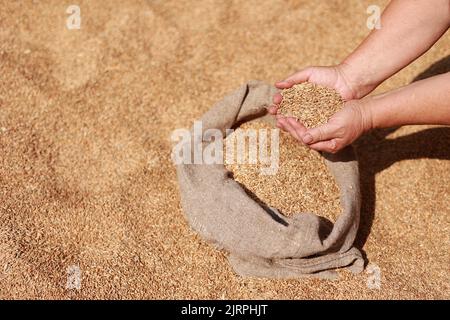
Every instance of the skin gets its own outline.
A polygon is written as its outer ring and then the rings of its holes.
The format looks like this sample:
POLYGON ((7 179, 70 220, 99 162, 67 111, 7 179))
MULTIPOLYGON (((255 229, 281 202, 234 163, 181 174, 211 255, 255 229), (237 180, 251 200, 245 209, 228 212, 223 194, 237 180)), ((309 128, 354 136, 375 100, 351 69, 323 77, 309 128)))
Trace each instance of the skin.
POLYGON ((402 69, 427 51, 450 27, 450 0, 393 0, 388 6, 381 16, 381 29, 372 31, 366 39, 339 65, 328 67, 308 67, 275 84, 278 89, 285 89, 306 81, 333 88, 341 95, 345 102, 343 109, 330 118, 327 124, 308 130, 296 119, 278 114, 277 110, 282 98, 280 94, 276 94, 273 99, 274 104, 268 111, 277 116, 277 126, 288 132, 295 138, 315 150, 335 153, 351 143, 364 133, 372 129, 413 124, 450 124, 450 73, 429 78, 381 95, 365 97, 385 80, 402 69))

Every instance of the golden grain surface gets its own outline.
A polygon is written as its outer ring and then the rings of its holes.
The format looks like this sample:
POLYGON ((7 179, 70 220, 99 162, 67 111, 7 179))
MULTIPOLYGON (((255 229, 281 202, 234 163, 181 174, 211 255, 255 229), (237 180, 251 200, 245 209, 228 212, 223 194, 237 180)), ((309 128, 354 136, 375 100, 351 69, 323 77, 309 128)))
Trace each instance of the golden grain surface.
MULTIPOLYGON (((244 186, 250 196, 268 206, 278 209, 282 213, 291 217, 294 213, 313 212, 333 221, 340 212, 339 190, 321 155, 317 152, 300 144, 293 138, 285 133, 282 133, 279 140, 279 153, 278 170, 271 176, 260 170, 268 165, 259 161, 255 164, 249 163, 249 144, 250 139, 246 139, 244 163, 240 164, 236 163, 226 165, 226 168, 232 172, 235 180, 244 186)), ((257 132, 264 129, 269 141, 270 130, 278 130, 263 122, 250 122, 244 124, 224 141, 237 143, 236 135, 242 134, 248 130, 253 130, 257 132)), ((256 145, 257 152, 262 147, 258 138, 256 145)), ((263 146, 274 152, 272 146, 268 144, 263 146)))
POLYGON ((326 123, 329 119, 333 115, 343 107, 343 101, 339 94, 333 89, 307 82, 299 84, 295 85, 290 88, 282 90, 281 94, 283 98, 279 108, 279 113, 283 115, 297 118, 306 128, 312 128, 326 123))
MULTIPOLYGON (((67 2, 50 1, 2 1, 0 19, 0 298, 113 299, 202 299, 357 299, 394 298, 449 299, 450 169, 450 128, 441 126, 407 126, 394 130, 378 130, 364 136, 356 145, 359 158, 363 199, 360 225, 356 245, 364 250, 370 263, 380 268, 381 289, 370 289, 367 285, 370 274, 353 275, 343 272, 340 281, 305 279, 276 280, 240 278, 233 273, 224 254, 200 239, 189 227, 181 209, 175 168, 171 160, 171 134, 175 129, 188 128, 218 100, 250 79, 260 79, 272 83, 300 68, 310 65, 332 65, 338 63, 368 35, 366 8, 373 3, 385 7, 386 1, 360 0, 339 1, 279 0, 218 1, 214 0, 132 0, 126 1, 78 0, 81 11, 81 30, 66 29, 67 2), (81 290, 67 288, 68 269, 78 265, 82 273, 81 290)), ((394 89, 423 76, 447 70, 450 53, 450 36, 444 35, 432 49, 379 87, 378 92, 394 89)))

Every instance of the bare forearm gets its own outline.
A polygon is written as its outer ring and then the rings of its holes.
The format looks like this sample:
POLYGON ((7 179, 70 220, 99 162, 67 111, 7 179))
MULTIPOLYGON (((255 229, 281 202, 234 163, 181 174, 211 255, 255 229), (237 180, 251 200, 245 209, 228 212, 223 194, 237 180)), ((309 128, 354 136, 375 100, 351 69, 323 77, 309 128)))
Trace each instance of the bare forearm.
POLYGON ((358 88, 357 97, 362 97, 371 91, 382 82, 403 68, 428 50, 446 31, 450 25, 450 0, 393 0, 382 14, 381 21, 381 29, 372 31, 371 33, 356 50, 345 59, 342 66, 353 87, 358 88))
POLYGON ((444 74, 423 80, 384 94, 365 98, 361 107, 369 120, 367 122, 370 128, 382 128, 413 124, 437 124, 450 125, 450 73, 444 74))

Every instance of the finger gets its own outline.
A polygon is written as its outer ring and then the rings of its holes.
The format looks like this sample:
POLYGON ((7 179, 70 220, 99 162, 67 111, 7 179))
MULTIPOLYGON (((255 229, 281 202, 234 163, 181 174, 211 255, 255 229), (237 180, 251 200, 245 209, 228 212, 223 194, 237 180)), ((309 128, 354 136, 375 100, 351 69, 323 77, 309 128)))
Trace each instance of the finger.
POLYGON ((298 140, 303 143, 302 138, 302 137, 305 133, 307 130, 303 125, 302 123, 298 121, 298 119, 290 117, 287 120, 290 124, 293 129, 295 130, 298 140))
POLYGON ((287 126, 288 132, 295 138, 301 142, 301 137, 298 133, 297 126, 298 128, 298 123, 296 120, 296 118, 290 117, 286 117, 285 119, 287 126))
POLYGON ((296 140, 301 141, 301 137, 299 135, 298 137, 297 131, 293 128, 288 119, 285 119, 285 126, 286 130, 290 135, 296 139, 296 140))
POLYGON ((281 130, 286 131, 282 124, 282 122, 281 124, 278 120, 276 123, 276 127, 280 129, 281 130))
POLYGON ((280 81, 275 84, 275 86, 279 89, 287 89, 292 87, 295 83, 293 82, 282 80, 284 81, 280 81))
POLYGON ((326 140, 330 140, 337 137, 336 131, 335 127, 328 124, 324 124, 324 125, 307 130, 303 136, 302 137, 302 141, 306 144, 313 144, 322 141, 326 140))
POLYGON ((288 119, 284 117, 280 117, 278 120, 278 121, 283 127, 285 131, 286 131, 294 137, 294 138, 299 139, 301 138, 299 137, 298 137, 296 132, 294 128, 290 125, 290 123, 288 119))
POLYGON ((280 93, 276 93, 273 98, 273 103, 277 105, 281 103, 282 99, 282 95, 280 93))
POLYGON ((277 122, 276 125, 277 127, 284 131, 287 131, 285 127, 285 121, 284 116, 280 115, 276 115, 277 122))
POLYGON ((322 141, 309 145, 310 148, 317 151, 321 151, 331 153, 335 153, 341 149, 336 140, 337 139, 331 139, 333 140, 322 141))
POLYGON ((311 74, 311 68, 307 68, 293 74, 287 78, 283 80, 276 83, 275 86, 280 89, 284 89, 289 88, 296 84, 308 81, 309 78, 311 74))
POLYGON ((270 114, 274 115, 278 114, 277 113, 278 108, 275 106, 271 106, 267 108, 267 110, 270 114))
POLYGON ((277 115, 277 126, 284 131, 287 131, 288 133, 288 125, 285 117, 283 116, 281 116, 277 115))
POLYGON ((310 78, 312 70, 311 68, 306 68, 304 69, 294 73, 284 80, 284 81, 297 83, 306 82, 310 78))

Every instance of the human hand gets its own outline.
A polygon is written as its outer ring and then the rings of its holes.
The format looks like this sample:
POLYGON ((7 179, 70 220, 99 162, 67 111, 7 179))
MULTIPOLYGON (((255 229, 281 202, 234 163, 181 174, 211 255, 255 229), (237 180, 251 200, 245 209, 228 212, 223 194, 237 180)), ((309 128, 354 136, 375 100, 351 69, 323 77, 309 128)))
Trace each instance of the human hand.
POLYGON ((277 120, 281 125, 287 131, 295 138, 312 149, 331 153, 335 153, 351 143, 364 133, 368 131, 372 128, 372 122, 370 110, 366 105, 366 99, 360 100, 352 100, 345 103, 343 108, 331 117, 326 124, 314 128, 306 129, 297 119, 290 117, 282 117, 277 120))
MULTIPOLYGON (((349 135, 358 135, 359 130, 356 128, 350 129, 355 133, 346 135, 345 139, 339 136, 339 140, 336 140, 340 134, 333 138, 326 139, 324 134, 333 132, 337 133, 341 133, 342 129, 338 130, 338 127, 345 126, 345 119, 357 116, 355 111, 346 111, 342 110, 330 119, 331 126, 325 125, 309 131, 296 119, 292 117, 286 117, 278 113, 278 107, 282 100, 281 94, 277 93, 273 99, 274 105, 268 109, 269 113, 277 116, 277 126, 281 129, 290 133, 291 135, 302 143, 309 145, 312 149, 330 152, 336 152, 349 143, 353 141, 349 142, 349 135), (310 142, 306 142, 309 138, 304 137, 307 132, 313 138, 310 142), (310 131, 315 135, 311 135, 310 131)), ((298 84, 306 81, 334 89, 340 94, 344 101, 355 99, 360 95, 357 86, 351 84, 350 76, 346 74, 346 64, 328 67, 309 67, 295 73, 284 80, 278 82, 274 85, 279 89, 286 89, 298 84)))
MULTIPOLYGON (((345 101, 355 99, 360 97, 359 95, 357 86, 353 84, 347 70, 347 65, 343 64, 335 66, 324 67, 322 66, 308 67, 297 72, 285 79, 276 83, 275 86, 279 89, 284 89, 291 88, 293 85, 305 82, 309 82, 335 89, 345 101)), ((273 103, 278 106, 282 99, 282 95, 278 93, 274 96, 273 103)))
MULTIPOLYGON (((346 73, 346 64, 342 64, 337 66, 323 67, 308 67, 293 74, 284 80, 278 82, 274 85, 279 89, 287 89, 292 87, 293 85, 305 82, 309 82, 335 89, 345 101, 354 99, 357 97, 356 88, 353 88, 350 84, 349 77, 346 73)), ((267 111, 276 116, 280 102, 282 101, 282 95, 278 93, 273 96, 273 105, 267 111)), ((287 118, 281 115, 277 115, 277 126, 283 130, 291 132, 290 127, 286 125, 286 121, 282 121, 287 118)))

